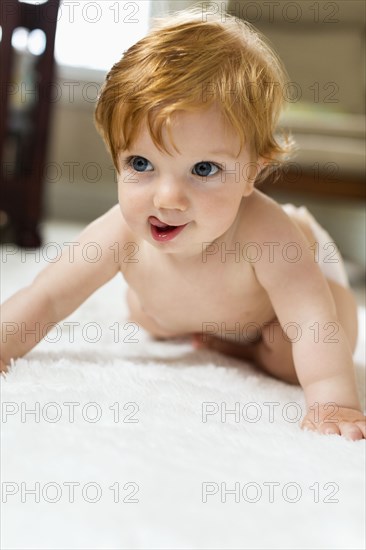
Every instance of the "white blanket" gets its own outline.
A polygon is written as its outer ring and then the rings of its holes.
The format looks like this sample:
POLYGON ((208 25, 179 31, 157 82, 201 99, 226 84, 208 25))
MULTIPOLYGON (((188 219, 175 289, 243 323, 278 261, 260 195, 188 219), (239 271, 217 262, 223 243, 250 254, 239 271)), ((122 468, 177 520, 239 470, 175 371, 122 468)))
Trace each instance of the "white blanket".
MULTIPOLYGON (((298 420, 305 407, 302 390, 270 378, 250 365, 209 351, 195 351, 188 341, 157 342, 141 330, 133 334, 133 326, 126 326, 125 284, 119 276, 95 294, 76 312, 50 333, 48 338, 24 358, 17 360, 2 384, 2 446, 1 450, 2 498, 1 547, 5 549, 227 549, 362 549, 365 544, 365 441, 351 442, 337 436, 323 436, 299 430, 298 420)), ((27 255, 25 263, 19 253, 7 257, 2 267, 3 281, 2 300, 31 280, 44 264, 27 255)), ((365 395, 365 311, 359 308, 360 336, 355 356, 360 394, 365 395)))

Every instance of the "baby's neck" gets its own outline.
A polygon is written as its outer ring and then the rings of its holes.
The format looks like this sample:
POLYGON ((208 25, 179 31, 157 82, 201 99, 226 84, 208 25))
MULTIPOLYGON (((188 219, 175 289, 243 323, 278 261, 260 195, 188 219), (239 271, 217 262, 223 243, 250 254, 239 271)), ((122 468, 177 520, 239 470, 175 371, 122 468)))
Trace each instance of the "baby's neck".
POLYGON ((193 246, 192 249, 181 252, 166 252, 162 249, 158 249, 146 241, 144 244, 146 245, 146 252, 150 255, 156 255, 159 262, 163 262, 167 264, 172 267, 184 267, 197 265, 202 263, 202 259, 204 256, 204 252, 207 245, 198 243, 197 246, 193 246))

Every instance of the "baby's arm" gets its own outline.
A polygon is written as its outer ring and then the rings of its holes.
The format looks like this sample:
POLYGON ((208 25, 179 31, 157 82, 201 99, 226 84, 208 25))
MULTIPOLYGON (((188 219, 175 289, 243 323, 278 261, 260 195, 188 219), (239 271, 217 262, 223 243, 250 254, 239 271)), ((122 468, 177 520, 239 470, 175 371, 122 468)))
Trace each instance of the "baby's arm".
POLYGON ((1 308, 1 370, 5 370, 11 358, 15 359, 23 356, 37 344, 55 324, 67 317, 85 301, 93 292, 112 278, 121 269, 114 243, 121 243, 122 248, 127 239, 127 230, 118 205, 117 205, 85 228, 82 232, 73 242, 63 249, 61 257, 57 262, 49 264, 41 271, 30 285, 20 290, 6 301, 1 308), (100 258, 94 262, 88 259, 85 246, 89 243, 95 243, 99 251, 100 258))
MULTIPOLYGON (((262 247, 263 253, 260 261, 254 264, 255 273, 259 282, 267 292, 282 328, 294 326, 298 332, 292 344, 293 358, 299 381, 304 390, 307 405, 309 412, 305 420, 312 418, 319 424, 328 416, 329 420, 338 426, 343 422, 357 423, 354 429, 365 429, 358 423, 364 421, 358 396, 351 349, 345 333, 338 319, 334 301, 324 277, 315 261, 305 238, 295 225, 289 220, 280 207, 271 208, 269 213, 266 203, 258 214, 258 242, 262 247), (296 243, 299 258, 294 262, 288 261, 282 252, 290 242, 296 243), (268 242, 276 243, 274 258, 264 252, 269 250, 268 242), (331 328, 335 334, 330 338, 331 328), (329 403, 335 403, 333 410, 329 403)), ((291 254, 296 254, 293 246, 291 254)))

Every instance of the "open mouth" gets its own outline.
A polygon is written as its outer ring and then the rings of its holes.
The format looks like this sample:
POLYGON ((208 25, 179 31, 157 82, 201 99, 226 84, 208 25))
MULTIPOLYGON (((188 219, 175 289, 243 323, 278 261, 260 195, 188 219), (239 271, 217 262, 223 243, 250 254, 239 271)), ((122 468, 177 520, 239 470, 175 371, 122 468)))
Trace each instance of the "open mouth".
POLYGON ((178 225, 170 225, 160 221, 158 218, 151 216, 149 219, 151 229, 151 233, 153 238, 158 241, 167 241, 172 239, 178 235, 188 224, 178 225))

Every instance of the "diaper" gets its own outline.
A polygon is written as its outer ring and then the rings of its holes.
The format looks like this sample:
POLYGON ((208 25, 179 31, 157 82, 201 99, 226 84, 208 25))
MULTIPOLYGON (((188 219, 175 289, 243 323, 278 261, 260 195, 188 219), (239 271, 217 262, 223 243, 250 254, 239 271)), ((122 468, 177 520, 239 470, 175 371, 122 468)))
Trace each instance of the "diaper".
POLYGON ((299 217, 308 223, 311 230, 318 244, 311 250, 314 255, 314 261, 316 261, 325 277, 339 284, 344 287, 350 287, 343 260, 340 253, 333 240, 328 233, 316 220, 305 206, 297 207, 291 204, 285 204, 281 207, 291 218, 295 218, 299 217))

